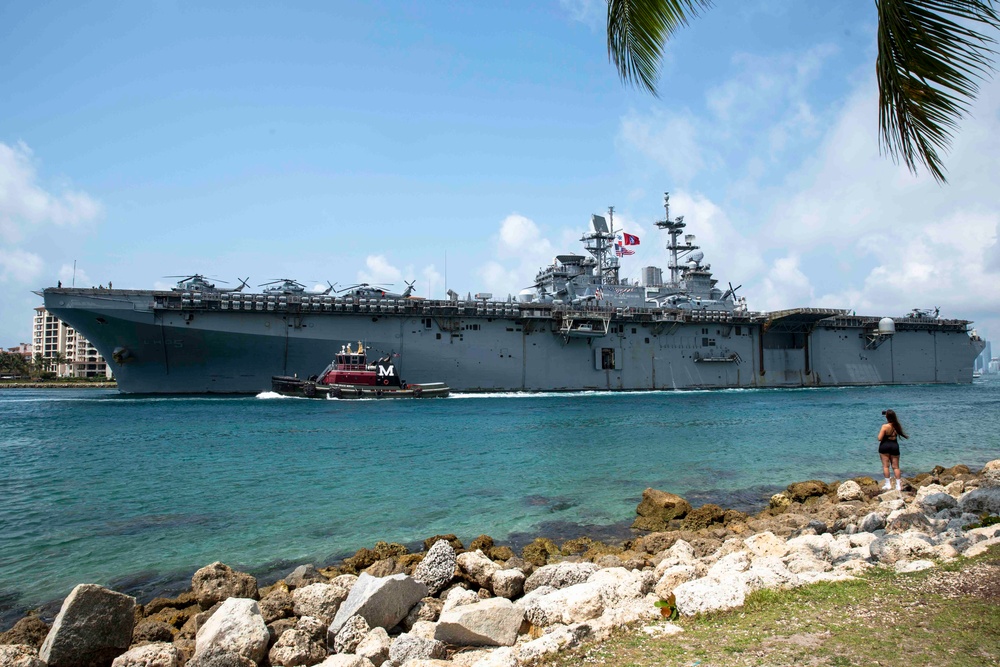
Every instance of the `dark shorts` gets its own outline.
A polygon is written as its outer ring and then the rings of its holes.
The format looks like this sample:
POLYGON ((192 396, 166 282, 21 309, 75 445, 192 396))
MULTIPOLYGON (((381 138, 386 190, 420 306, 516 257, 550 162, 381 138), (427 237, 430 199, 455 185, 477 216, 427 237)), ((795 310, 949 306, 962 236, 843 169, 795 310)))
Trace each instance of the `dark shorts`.
POLYGON ((880 442, 878 453, 893 456, 899 456, 900 454, 899 446, 897 441, 885 440, 880 442))

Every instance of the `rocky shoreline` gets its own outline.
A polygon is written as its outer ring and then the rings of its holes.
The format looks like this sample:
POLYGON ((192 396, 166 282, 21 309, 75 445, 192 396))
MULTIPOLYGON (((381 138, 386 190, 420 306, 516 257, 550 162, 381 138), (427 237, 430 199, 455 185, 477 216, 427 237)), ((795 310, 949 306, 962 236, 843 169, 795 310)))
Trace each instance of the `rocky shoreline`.
POLYGON ((1000 459, 973 473, 967 466, 939 467, 904 481, 902 491, 884 491, 869 477, 828 484, 815 480, 795 483, 772 497, 768 508, 753 515, 709 504, 694 508, 682 497, 653 489, 645 490, 632 528, 649 532, 617 545, 582 537, 558 544, 538 537, 518 553, 483 534, 466 547, 453 534, 428 537, 417 554, 396 543, 379 542, 328 568, 301 566, 271 586, 259 587, 256 578, 217 562, 195 572, 190 589, 173 598, 157 598, 141 606, 133 597, 91 584, 81 584, 65 599, 51 627, 38 615, 28 615, 0 636, 0 664, 21 667, 231 667, 305 666, 342 667, 521 667, 586 640, 600 640, 624 625, 642 622, 650 633, 666 636, 682 631, 661 616, 697 614, 741 606, 747 594, 761 588, 784 588, 848 578, 870 567, 884 566, 903 572, 935 567, 939 563, 980 553, 1000 539, 1000 459))

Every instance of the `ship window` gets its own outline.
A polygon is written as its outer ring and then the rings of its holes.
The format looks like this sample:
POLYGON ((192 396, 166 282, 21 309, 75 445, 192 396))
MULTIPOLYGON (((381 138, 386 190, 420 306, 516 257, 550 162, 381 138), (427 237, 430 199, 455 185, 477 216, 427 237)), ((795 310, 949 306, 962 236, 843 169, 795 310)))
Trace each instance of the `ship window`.
POLYGON ((441 334, 439 333, 436 334, 436 339, 439 340, 441 339, 441 334))
POLYGON ((708 334, 708 330, 707 328, 703 328, 702 330, 702 334, 708 334))
POLYGON ((737 326, 739 325, 735 326, 735 333, 737 336, 741 336, 742 335, 741 326, 737 326))
POLYGON ((632 328, 631 332, 633 333, 631 334, 636 334, 637 332, 636 328, 632 328))
POLYGON ((650 340, 647 336, 645 339, 645 343, 647 344, 651 341, 650 340))
POLYGON ((614 348, 602 348, 601 353, 601 366, 602 370, 613 370, 615 367, 615 352, 614 348))

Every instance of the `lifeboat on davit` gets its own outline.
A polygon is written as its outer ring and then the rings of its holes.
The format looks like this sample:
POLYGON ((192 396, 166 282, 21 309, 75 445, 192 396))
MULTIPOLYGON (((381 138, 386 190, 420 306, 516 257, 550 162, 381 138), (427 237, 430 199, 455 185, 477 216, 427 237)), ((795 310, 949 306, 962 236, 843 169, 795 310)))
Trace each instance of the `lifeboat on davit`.
POLYGON ((352 349, 350 344, 343 346, 335 356, 333 362, 317 376, 302 380, 296 376, 272 376, 272 390, 281 395, 312 398, 360 399, 365 398, 433 398, 449 396, 450 388, 442 383, 403 383, 393 359, 399 355, 386 355, 369 364, 367 352, 360 340, 356 349, 352 349))

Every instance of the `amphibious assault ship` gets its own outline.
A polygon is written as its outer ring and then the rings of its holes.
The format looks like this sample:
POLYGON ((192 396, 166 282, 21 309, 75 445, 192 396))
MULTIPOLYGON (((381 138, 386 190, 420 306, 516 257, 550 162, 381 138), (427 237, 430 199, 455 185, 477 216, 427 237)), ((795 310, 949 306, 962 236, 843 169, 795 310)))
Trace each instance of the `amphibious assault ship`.
POLYGON ((902 317, 857 316, 848 310, 800 308, 775 312, 751 312, 735 288, 721 289, 682 217, 671 218, 669 196, 665 196, 665 218, 654 224, 668 236, 669 278, 652 266, 641 283, 620 278, 620 256, 630 252, 614 229, 613 208, 608 217, 595 215, 581 240, 587 255, 564 254, 538 272, 534 286, 501 301, 486 293, 462 298, 451 289, 443 300, 414 298, 412 285, 402 294, 363 284, 338 293, 309 291, 293 280, 282 280, 257 294, 219 289, 200 276, 192 276, 170 291, 155 290, 48 288, 43 293, 45 308, 86 336, 111 364, 121 392, 146 394, 253 393, 269 390, 272 376, 306 376, 325 365, 344 340, 361 340, 371 350, 402 355, 406 377, 436 377, 458 392, 625 390, 792 387, 972 382, 973 361, 985 346, 964 320, 948 320, 918 309, 902 317))

